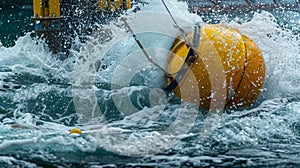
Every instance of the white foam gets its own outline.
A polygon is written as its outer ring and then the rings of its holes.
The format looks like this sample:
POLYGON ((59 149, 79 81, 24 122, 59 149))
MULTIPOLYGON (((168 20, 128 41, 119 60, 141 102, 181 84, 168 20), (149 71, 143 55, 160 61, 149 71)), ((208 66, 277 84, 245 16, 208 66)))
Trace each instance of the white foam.
POLYGON ((14 146, 18 146, 26 144, 36 143, 39 142, 42 136, 41 134, 38 136, 30 139, 26 139, 12 140, 4 140, 0 145, 0 150, 3 150, 10 147, 14 146))
MULTIPOLYGON (((143 61, 147 61, 141 52, 133 52, 139 50, 130 33, 126 32, 122 21, 118 21, 105 26, 112 31, 112 40, 105 43, 99 42, 99 36, 91 37, 90 41, 83 47, 79 55, 88 58, 86 63, 79 64, 72 77, 69 73, 64 73, 65 69, 61 67, 61 63, 69 63, 72 61, 60 62, 61 61, 54 62, 48 50, 41 45, 35 45, 35 41, 30 38, 29 34, 18 39, 15 46, 10 48, 0 47, 0 65, 9 66, 15 72, 27 72, 38 75, 44 76, 43 71, 38 72, 44 68, 54 69, 51 71, 70 79, 84 80, 74 84, 82 84, 86 81, 89 81, 85 84, 94 84, 94 79, 98 76, 106 82, 110 81, 114 69, 131 53, 139 53, 135 55, 143 61), (90 67, 102 56, 106 57, 103 62, 109 65, 107 69, 97 73, 90 67), (87 79, 90 75, 92 79, 87 79)), ((300 92, 299 85, 291 84, 300 79, 299 74, 299 60, 299 39, 294 38, 293 34, 286 30, 279 28, 273 16, 265 12, 260 13, 256 13, 251 21, 241 24, 235 22, 227 23, 223 23, 240 31, 255 40, 263 52, 267 65, 267 87, 272 93, 269 99, 287 94, 300 92)), ((150 49, 148 51, 156 60, 161 60, 161 56, 157 50, 150 51, 152 48, 169 49, 173 38, 180 34, 161 2, 157 0, 151 0, 139 13, 130 13, 125 17, 137 33, 145 33, 138 36, 143 44, 150 49), (157 40, 157 33, 173 37, 169 39, 161 39, 157 40)), ((154 152, 159 152, 154 148, 158 146, 163 150, 170 148, 170 144, 175 144, 183 137, 190 136, 186 132, 180 135, 176 135, 162 134, 151 129, 140 133, 135 133, 130 136, 126 136, 128 130, 106 125, 97 129, 97 134, 94 140, 98 146, 107 149, 123 154, 127 152, 128 155, 136 155, 154 152), (115 136, 119 134, 122 136, 115 136)), ((167 4, 179 25, 187 31, 191 30, 196 22, 201 22, 201 18, 197 15, 191 14, 187 11, 187 6, 185 3, 168 0, 167 4)), ((124 125, 136 125, 139 118, 150 113, 154 115, 148 118, 144 117, 142 121, 148 129, 157 123, 150 121, 159 114, 163 113, 165 100, 166 99, 162 98, 162 104, 157 104, 151 108, 140 110, 137 114, 126 118, 119 122, 124 125)), ((97 148, 87 143, 82 145, 80 140, 68 139, 60 135, 53 138, 42 141, 46 143, 59 143, 63 145, 70 145, 77 144, 82 151, 93 151, 97 148), (86 145, 91 148, 86 148, 86 145)), ((52 89, 50 88, 46 89, 46 83, 43 87, 37 88, 36 93, 32 92, 18 92, 15 97, 17 102, 24 99, 36 98, 38 94, 52 89)), ((21 140, 9 140, 1 142, 0 149, 11 147, 13 145, 21 145, 38 141, 40 137, 35 137, 21 140)), ((256 143, 256 139, 241 133, 242 135, 233 134, 235 140, 241 142, 245 140, 256 143)), ((36 129, 45 129, 65 130, 69 129, 60 125, 46 124, 44 127, 39 127, 36 129)), ((29 126, 36 123, 30 117, 24 117, 22 124, 29 126)), ((177 113, 181 112, 186 113, 190 112, 191 110, 182 106, 177 109, 177 113)), ((260 124, 260 120, 251 118, 252 126, 260 124)), ((155 71, 151 71, 153 76, 162 76, 162 72, 155 71)), ((128 94, 132 94, 132 91, 142 89, 139 87, 131 87, 128 94)), ((159 83, 159 80, 150 80, 155 78, 150 78, 149 82, 155 82, 159 83)), ((282 107, 275 103, 270 105, 277 106, 275 110, 282 107)), ((261 130, 252 129, 252 135, 261 130)), ((87 91, 83 89, 81 93, 86 95, 87 91)), ((268 129, 264 129, 265 133, 272 132, 268 129)), ((126 89, 116 90, 116 94, 126 89)), ((92 107, 84 108, 87 112, 92 107)), ((279 121, 274 125, 280 127, 279 121)), ((225 141, 229 141, 230 137, 228 139, 220 139, 225 141)), ((160 66, 164 66, 164 62, 161 62, 160 66)), ((270 111, 270 106, 265 107, 270 111)), ((176 115, 176 111, 170 115, 176 115)), ((267 122, 263 124, 269 126, 267 122)), ((221 138, 223 134, 219 134, 221 138)))
POLYGON ((0 156, 0 162, 3 167, 4 165, 7 166, 7 165, 16 167, 17 164, 18 166, 19 167, 39 167, 35 164, 24 161, 15 159, 14 157, 4 156, 0 156))
POLYGON ((246 35, 252 39, 257 43, 263 54, 265 61, 267 70, 266 75, 266 89, 268 90, 265 95, 269 99, 288 96, 289 95, 296 95, 300 93, 300 61, 300 54, 299 37, 291 32, 293 30, 284 29, 278 25, 275 17, 269 12, 264 11, 260 13, 255 13, 252 19, 248 22, 241 24, 235 22, 225 23, 228 26, 237 29, 242 33, 246 35))

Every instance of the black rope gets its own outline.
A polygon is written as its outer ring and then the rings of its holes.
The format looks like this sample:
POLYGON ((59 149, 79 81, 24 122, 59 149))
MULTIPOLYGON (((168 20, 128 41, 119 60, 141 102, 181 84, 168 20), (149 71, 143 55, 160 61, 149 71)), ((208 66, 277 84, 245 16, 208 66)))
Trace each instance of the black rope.
MULTIPOLYGON (((125 18, 121 18, 122 22, 123 21, 125 25, 131 33, 134 39, 148 60, 150 62, 164 72, 166 76, 170 76, 173 74, 170 74, 163 68, 155 62, 153 60, 149 54, 147 52, 140 41, 131 27, 128 23, 125 18)), ((113 2, 112 3, 112 4, 115 8, 118 13, 121 14, 121 12, 113 2)))
MULTIPOLYGON (((173 77, 167 76, 171 81, 171 82, 165 89, 165 90, 170 91, 174 90, 178 85, 179 83, 183 78, 183 77, 186 73, 188 69, 191 65, 196 59, 196 52, 194 47, 193 48, 186 44, 186 45, 189 49, 188 55, 187 56, 184 62, 184 63, 178 72, 176 72, 175 80, 173 77)), ((194 29, 193 42, 193 46, 197 46, 199 46, 198 45, 200 38, 200 24, 196 24, 194 29)))
POLYGON ((183 78, 190 66, 195 60, 195 54, 194 50, 190 48, 189 51, 189 52, 185 60, 184 64, 183 64, 175 77, 176 78, 171 81, 171 82, 164 90, 168 91, 172 91, 177 87, 179 83, 183 78))

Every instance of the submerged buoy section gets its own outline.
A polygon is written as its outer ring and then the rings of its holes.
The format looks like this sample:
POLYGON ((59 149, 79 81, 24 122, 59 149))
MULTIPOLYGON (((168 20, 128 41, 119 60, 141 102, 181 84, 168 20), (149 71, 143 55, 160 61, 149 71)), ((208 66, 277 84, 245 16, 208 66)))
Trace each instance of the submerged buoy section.
POLYGON ((211 109, 212 102, 219 103, 215 101, 223 102, 222 108, 231 109, 251 106, 255 103, 259 96, 263 87, 265 78, 265 65, 261 50, 253 40, 235 30, 219 25, 202 25, 198 33, 187 33, 188 42, 195 43, 195 37, 197 44, 193 44, 193 50, 181 36, 175 39, 171 52, 168 58, 166 69, 171 76, 166 77, 166 84, 168 89, 172 91, 184 101, 198 104, 200 108, 207 110, 211 109), (185 96, 198 94, 199 100, 195 100, 195 96, 185 96), (221 96, 215 97, 218 92, 222 92, 221 96), (190 82, 192 76, 196 82, 190 82), (189 89, 197 87, 197 89, 189 89))

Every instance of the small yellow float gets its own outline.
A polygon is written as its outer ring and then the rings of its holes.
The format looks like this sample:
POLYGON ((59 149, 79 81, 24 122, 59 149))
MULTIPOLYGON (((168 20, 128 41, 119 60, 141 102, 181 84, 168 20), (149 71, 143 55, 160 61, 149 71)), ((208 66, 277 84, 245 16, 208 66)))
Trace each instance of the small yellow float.
POLYGON ((69 134, 76 134, 81 135, 83 132, 78 128, 72 128, 74 129, 70 130, 69 134))
POLYGON ((167 62, 167 72, 173 75, 166 77, 167 90, 171 90, 184 101, 188 102, 197 103, 202 109, 209 110, 211 105, 211 101, 216 101, 212 96, 216 90, 225 90, 222 96, 224 102, 224 108, 228 109, 246 107, 253 105, 260 94, 264 84, 265 74, 265 65, 261 50, 259 48, 253 40, 235 30, 219 25, 201 25, 201 27, 198 34, 192 33, 186 33, 186 39, 179 37, 174 41, 172 49, 167 62), (212 89, 212 85, 217 82, 222 82, 222 88, 216 88, 212 89), (194 96, 187 96, 181 97, 182 93, 189 95, 197 94, 200 100, 194 100, 194 96), (191 43, 196 38, 198 38, 197 43, 193 47, 185 43, 191 43), (189 76, 193 76, 197 81, 191 84, 189 76), (190 89, 192 87, 197 87, 198 94, 190 89), (224 76, 224 81, 218 79, 222 75, 224 76), (185 64, 189 71, 183 68, 185 64), (214 64, 216 61, 220 63, 219 65, 214 64), (213 67, 208 68, 208 66, 215 66, 213 67), (223 73, 224 74, 219 74, 215 72, 223 73))

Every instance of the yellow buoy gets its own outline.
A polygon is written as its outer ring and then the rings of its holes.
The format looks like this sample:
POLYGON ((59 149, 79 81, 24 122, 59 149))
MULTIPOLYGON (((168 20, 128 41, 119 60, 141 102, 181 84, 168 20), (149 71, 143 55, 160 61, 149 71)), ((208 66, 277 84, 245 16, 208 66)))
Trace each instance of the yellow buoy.
POLYGON ((70 134, 77 134, 81 135, 82 133, 82 131, 81 130, 77 128, 73 128, 70 132, 70 134))
MULTIPOLYGON (((190 48, 186 43, 183 38, 179 37, 175 40, 170 54, 168 59, 166 68, 171 77, 167 77, 166 83, 169 89, 173 91, 178 96, 187 102, 195 102, 202 108, 206 110, 212 109, 211 105, 213 101, 219 101, 220 105, 223 101, 222 107, 227 108, 237 108, 250 106, 255 103, 264 85, 265 73, 265 66, 261 51, 253 41, 244 35, 235 30, 219 25, 202 25, 200 31, 196 36, 200 35, 200 39, 194 47, 195 51, 190 48), (195 96, 182 96, 182 94, 189 95, 198 94, 199 100, 195 100, 195 96), (189 88, 197 86, 197 93, 189 88), (218 98, 214 97, 218 92, 222 92, 218 98), (196 82, 191 82, 192 77, 196 78, 196 82), (187 64, 188 71, 182 66, 187 64)), ((188 41, 192 43, 194 36, 192 32, 187 34, 188 41)))

